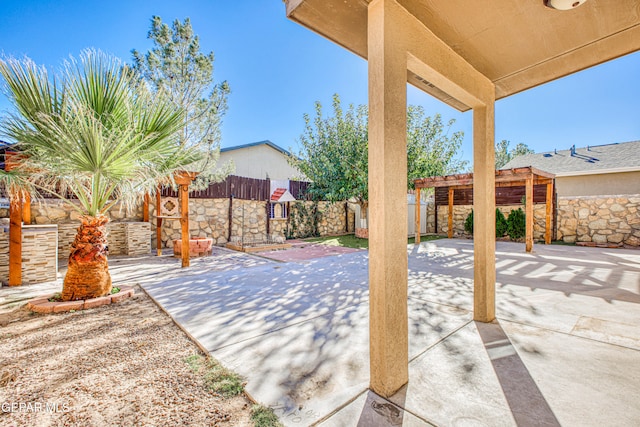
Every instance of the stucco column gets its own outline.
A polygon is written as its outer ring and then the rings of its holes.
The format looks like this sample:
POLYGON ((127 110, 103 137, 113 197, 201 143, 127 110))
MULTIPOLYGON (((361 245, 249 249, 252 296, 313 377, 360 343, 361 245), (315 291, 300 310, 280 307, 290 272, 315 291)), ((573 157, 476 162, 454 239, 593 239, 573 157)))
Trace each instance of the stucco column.
POLYGON ((495 176, 494 161, 495 157, 494 138, 494 105, 493 101, 483 106, 475 107, 473 111, 474 177, 473 195, 474 221, 474 321, 489 322, 495 319, 495 280, 496 276, 495 267, 495 176))
POLYGON ((406 190, 407 168, 406 137, 406 100, 407 56, 397 39, 400 33, 398 23, 390 0, 375 0, 369 4, 368 16, 369 118, 369 257, 370 317, 370 388, 381 396, 391 396, 408 381, 407 248, 407 208, 406 190))

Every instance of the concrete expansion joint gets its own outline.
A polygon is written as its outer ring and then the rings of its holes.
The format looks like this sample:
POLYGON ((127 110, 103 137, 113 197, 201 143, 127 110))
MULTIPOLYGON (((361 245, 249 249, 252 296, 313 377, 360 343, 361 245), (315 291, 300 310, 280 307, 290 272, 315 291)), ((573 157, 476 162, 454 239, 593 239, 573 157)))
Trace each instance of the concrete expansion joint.
POLYGON ((640 351, 636 348, 606 341, 596 339, 572 333, 574 331, 568 332, 558 330, 522 322, 506 319, 495 317, 501 322, 510 323, 554 333, 560 334, 587 341, 591 342, 595 342, 607 345, 618 347, 623 349, 630 350, 637 352, 640 351))
POLYGON ((472 318, 471 320, 467 321, 460 326, 456 328, 449 333, 440 338, 440 339, 413 357, 409 359, 409 363, 410 363, 417 359, 447 339, 474 321, 472 318))

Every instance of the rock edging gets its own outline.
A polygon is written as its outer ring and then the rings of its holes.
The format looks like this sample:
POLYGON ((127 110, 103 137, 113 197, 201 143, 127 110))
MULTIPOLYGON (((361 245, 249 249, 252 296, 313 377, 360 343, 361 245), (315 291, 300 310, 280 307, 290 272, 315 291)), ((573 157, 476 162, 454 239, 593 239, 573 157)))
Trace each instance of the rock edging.
POLYGON ((132 286, 119 286, 120 291, 117 293, 101 297, 84 300, 71 301, 52 302, 48 300, 55 294, 37 297, 27 302, 27 308, 33 312, 42 313, 50 313, 65 312, 95 308, 101 306, 119 302, 128 298, 134 295, 134 290, 132 286))

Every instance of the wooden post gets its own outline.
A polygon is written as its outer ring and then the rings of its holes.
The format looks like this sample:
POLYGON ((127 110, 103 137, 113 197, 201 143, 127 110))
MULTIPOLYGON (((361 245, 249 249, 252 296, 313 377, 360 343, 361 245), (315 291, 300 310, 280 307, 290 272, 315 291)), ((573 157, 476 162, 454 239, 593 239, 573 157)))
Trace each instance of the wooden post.
POLYGON ((286 229, 286 233, 285 238, 289 238, 290 234, 290 226, 291 210, 291 206, 290 202, 287 202, 287 214, 286 229))
POLYGON ((8 282, 9 286, 17 286, 22 284, 22 218, 21 199, 18 197, 10 197, 10 206, 9 249, 9 278, 8 282))
MULTIPOLYGON (((345 201, 345 233, 348 233, 349 229, 348 228, 348 222, 349 218, 348 211, 349 213, 348 207, 348 203, 349 202, 345 201)), ((287 212, 289 212, 289 211, 287 208, 287 212)), ((287 204, 289 203, 291 202, 287 202, 287 204)), ((288 213, 287 216, 288 218, 288 213)))
POLYGON ((266 232, 267 242, 270 232, 270 202, 268 199, 266 202, 266 232))
POLYGON ((31 224, 31 197, 29 193, 25 193, 24 203, 22 207, 22 219, 25 225, 27 225, 31 224))
POLYGON ((162 228, 161 205, 161 187, 159 186, 156 193, 156 221, 157 251, 157 256, 162 256, 162 238, 161 240, 162 232, 162 228))
POLYGON ((180 219, 181 227, 181 248, 182 268, 190 266, 190 255, 189 214, 189 186, 196 177, 198 173, 182 171, 175 174, 175 181, 179 186, 180 219))
POLYGON ((449 239, 453 238, 453 212, 454 192, 454 188, 452 187, 448 187, 448 237, 449 239))
POLYGON ((533 245, 533 228, 534 216, 533 209, 533 176, 529 175, 526 179, 525 209, 526 225, 525 241, 526 243, 526 252, 531 252, 533 245))
POLYGON ((437 188, 434 188, 433 198, 434 202, 434 232, 435 234, 439 234, 438 225, 438 215, 437 194, 437 188))
POLYGON ((145 193, 144 197, 143 206, 143 222, 149 222, 149 209, 150 197, 148 193, 145 193))
POLYGON ((421 230, 420 227, 421 221, 420 214, 421 216, 420 207, 420 192, 421 192, 420 188, 416 188, 415 191, 415 244, 420 244, 420 234, 421 230))
POLYGON ((549 182, 546 186, 546 196, 545 205, 546 209, 545 222, 545 244, 550 244, 552 239, 552 231, 551 222, 553 199, 553 184, 549 182))
POLYGON ((180 219, 181 227, 181 248, 182 268, 190 266, 189 242, 190 238, 189 231, 189 195, 188 184, 180 184, 179 188, 180 204, 180 211, 181 215, 180 219))
POLYGON ((229 197, 229 202, 228 223, 228 237, 227 241, 230 242, 231 240, 232 229, 233 209, 233 195, 232 193, 229 197))

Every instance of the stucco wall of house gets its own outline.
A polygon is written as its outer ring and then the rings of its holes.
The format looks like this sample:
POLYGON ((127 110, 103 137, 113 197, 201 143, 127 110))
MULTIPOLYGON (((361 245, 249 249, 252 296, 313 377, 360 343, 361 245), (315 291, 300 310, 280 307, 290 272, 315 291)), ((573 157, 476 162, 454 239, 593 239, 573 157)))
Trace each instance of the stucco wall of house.
POLYGON ((232 174, 251 178, 280 180, 293 179, 300 177, 300 172, 288 164, 286 155, 266 145, 258 145, 229 151, 221 152, 218 163, 220 166, 232 160, 235 166, 235 170, 232 174))
POLYGON ((574 196, 578 197, 587 196, 612 195, 637 194, 640 192, 640 170, 633 172, 628 172, 601 174, 573 176, 562 176, 556 177, 556 191, 559 196, 563 197, 574 196))

